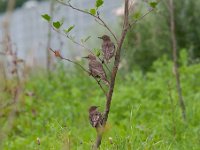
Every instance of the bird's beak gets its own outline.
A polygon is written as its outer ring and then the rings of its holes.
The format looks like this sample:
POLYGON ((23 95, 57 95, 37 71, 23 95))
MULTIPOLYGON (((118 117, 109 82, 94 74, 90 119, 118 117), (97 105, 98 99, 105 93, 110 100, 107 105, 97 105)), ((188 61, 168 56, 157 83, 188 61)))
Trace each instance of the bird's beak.
POLYGON ((102 39, 102 37, 97 37, 100 39, 102 39))
POLYGON ((87 59, 90 57, 86 56, 85 57, 81 57, 87 59))

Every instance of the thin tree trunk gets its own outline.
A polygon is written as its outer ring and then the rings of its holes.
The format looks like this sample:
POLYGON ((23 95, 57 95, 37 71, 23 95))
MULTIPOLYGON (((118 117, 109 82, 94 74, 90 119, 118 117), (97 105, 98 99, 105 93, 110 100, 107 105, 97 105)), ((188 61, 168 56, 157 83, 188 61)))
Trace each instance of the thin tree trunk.
POLYGON ((182 111, 182 115, 184 122, 186 119, 186 111, 185 104, 183 99, 181 85, 179 72, 178 68, 177 57, 177 45, 176 40, 175 29, 174 12, 174 7, 173 0, 169 0, 169 6, 170 20, 170 24, 171 38, 173 54, 174 71, 175 75, 176 81, 177 90, 178 94, 180 107, 182 111))
MULTIPOLYGON (((117 45, 117 49, 114 64, 112 71, 111 77, 111 81, 109 89, 107 96, 106 107, 105 105, 105 110, 103 118, 103 128, 105 128, 107 121, 110 110, 110 109, 112 98, 113 93, 115 84, 115 79, 117 74, 120 61, 120 58, 122 46, 126 35, 129 27, 130 27, 129 24, 128 20, 129 12, 129 0, 125 0, 124 13, 124 20, 123 29, 121 35, 120 41, 118 41, 117 45)), ((99 134, 97 132, 97 137, 95 145, 96 148, 99 148, 100 144, 101 144, 102 136, 103 133, 99 134)))
POLYGON ((101 145, 102 135, 103 133, 102 132, 100 133, 97 132, 96 143, 93 148, 93 150, 97 150, 100 146, 101 145))
MULTIPOLYGON (((47 51, 46 49, 47 55, 47 71, 49 72, 51 68, 51 62, 52 64, 51 55, 49 49, 51 46, 52 33, 51 28, 52 20, 51 20, 49 24, 48 31, 47 47, 47 51)), ((50 14, 51 18, 53 18, 54 7, 55 1, 56 0, 51 0, 50 5, 50 14)))

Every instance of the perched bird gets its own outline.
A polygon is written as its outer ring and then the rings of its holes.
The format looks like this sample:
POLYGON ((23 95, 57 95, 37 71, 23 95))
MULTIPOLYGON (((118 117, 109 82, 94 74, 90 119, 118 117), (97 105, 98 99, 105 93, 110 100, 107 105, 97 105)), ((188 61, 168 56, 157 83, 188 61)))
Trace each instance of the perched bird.
POLYGON ((104 35, 101 37, 97 37, 103 40, 102 46, 103 56, 104 58, 102 59, 106 60, 107 63, 109 63, 109 60, 114 56, 115 52, 115 47, 114 43, 113 43, 108 35, 104 35))
POLYGON ((87 57, 83 57, 89 59, 89 70, 91 75, 96 78, 100 78, 105 84, 109 86, 110 83, 109 82, 107 79, 107 77, 104 69, 102 65, 99 61, 97 61, 95 56, 91 54, 90 53, 87 57))
POLYGON ((101 113, 97 110, 99 108, 96 106, 91 106, 89 109, 89 115, 90 125, 91 123, 92 127, 97 128, 101 127, 103 124, 103 118, 101 113))

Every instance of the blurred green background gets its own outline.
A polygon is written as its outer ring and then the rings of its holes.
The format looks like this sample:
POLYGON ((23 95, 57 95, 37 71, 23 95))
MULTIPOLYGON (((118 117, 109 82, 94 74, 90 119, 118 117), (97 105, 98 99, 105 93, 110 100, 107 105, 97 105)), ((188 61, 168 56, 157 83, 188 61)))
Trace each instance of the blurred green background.
MULTIPOLYGON (((112 150, 200 150, 200 144, 200 66, 199 62, 200 54, 200 13, 199 9, 200 5, 200 1, 192 0, 186 0, 184 1, 175 1, 175 17, 176 33, 178 52, 178 60, 183 98, 186 106, 186 121, 183 121, 181 114, 176 87, 176 83, 173 70, 171 38, 169 26, 169 14, 166 1, 161 1, 156 10, 135 25, 128 33, 123 46, 122 58, 118 75, 117 76, 111 109, 104 137, 102 142, 101 149, 112 150)), ((88 108, 92 105, 98 105, 103 112, 105 103, 105 96, 99 88, 95 81, 80 69, 75 66, 71 67, 67 62, 57 59, 53 66, 53 70, 48 71, 44 68, 33 67, 25 69, 23 78, 19 81, 16 76, 10 77, 3 71, 4 61, 3 57, 0 57, 1 66, 0 83, 0 149, 7 150, 47 150, 51 149, 60 150, 60 149, 67 150, 71 149, 75 150, 86 150, 90 149, 96 138, 96 131, 90 126, 88 118, 88 108)), ((133 20, 145 13, 146 7, 143 1, 138 6, 131 17, 133 20)), ((6 9, 7 1, 0 0, 0 11, 5 13, 6 9)), ((24 1, 16 0, 17 7, 22 5, 24 1)), ((82 60, 77 61, 82 64, 87 68, 87 63, 82 60)), ((120 32, 119 28, 116 32, 120 32)))

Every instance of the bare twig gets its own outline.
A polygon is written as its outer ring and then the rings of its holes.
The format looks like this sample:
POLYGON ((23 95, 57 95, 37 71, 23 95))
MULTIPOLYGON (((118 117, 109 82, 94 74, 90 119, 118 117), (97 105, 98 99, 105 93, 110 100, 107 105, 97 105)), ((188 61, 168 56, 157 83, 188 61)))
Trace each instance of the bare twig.
POLYGON ((56 0, 58 3, 63 4, 63 5, 71 8, 77 11, 81 12, 85 14, 87 14, 93 17, 101 22, 100 26, 101 25, 104 26, 110 33, 113 37, 115 40, 117 44, 118 42, 118 40, 115 34, 114 33, 108 26, 102 18, 101 19, 98 13, 98 15, 94 15, 89 12, 86 11, 75 7, 70 4, 72 3, 69 2, 65 3, 59 0, 56 0))
MULTIPOLYGON (((74 64, 79 67, 88 74, 90 75, 90 72, 87 70, 80 64, 70 59, 64 57, 60 55, 61 54, 57 51, 52 50, 54 49, 49 48, 49 50, 53 52, 56 56, 57 57, 58 57, 63 60, 65 60, 74 64)), ((92 76, 95 80, 105 95, 106 96, 107 96, 106 92, 99 81, 94 77, 92 76)))
POLYGON ((179 101, 180 107, 182 111, 182 116, 184 121, 186 121, 186 110, 184 101, 182 95, 182 91, 180 79, 180 76, 178 68, 177 57, 177 45, 175 32, 175 28, 174 13, 174 7, 173 0, 169 0, 169 8, 170 18, 170 22, 171 38, 172 48, 174 68, 174 70, 176 81, 177 90, 179 98, 179 101))
MULTIPOLYGON (((70 62, 78 66, 84 71, 89 74, 89 71, 88 71, 80 64, 70 59, 66 58, 65 58, 59 54, 60 55, 56 57, 58 57, 62 59, 70 62)), ((56 55, 57 51, 52 50, 54 49, 49 48, 50 52, 51 51, 56 55)))
POLYGON ((56 29, 51 25, 53 30, 60 34, 64 36, 75 44, 85 49, 89 52, 93 54, 94 56, 94 53, 88 48, 83 44, 78 42, 79 41, 76 41, 71 37, 67 34, 64 33, 57 29, 56 29))
POLYGON ((97 19, 95 19, 96 22, 102 26, 105 26, 97 19))
POLYGON ((132 22, 129 26, 131 27, 138 22, 144 18, 154 10, 156 8, 152 8, 144 14, 139 18, 132 22))
MULTIPOLYGON (((111 71, 108 66, 104 63, 103 64, 109 72, 111 75, 111 71)), ((101 60, 103 59, 99 58, 101 62, 103 61, 101 60)))
MULTIPOLYGON (((83 44, 75 40, 67 34, 64 33, 57 29, 56 29, 51 25, 54 31, 55 31, 60 34, 64 36, 75 44, 85 49, 90 53, 94 55, 95 55, 92 51, 92 50, 87 47, 83 44)), ((111 72, 108 66, 104 63, 103 65, 104 65, 109 72, 110 74, 111 72)), ((98 58, 102 63, 102 60, 99 56, 98 58)))
POLYGON ((93 77, 95 79, 99 86, 102 90, 106 97, 107 97, 107 93, 106 92, 99 81, 98 82, 97 78, 93 77))

